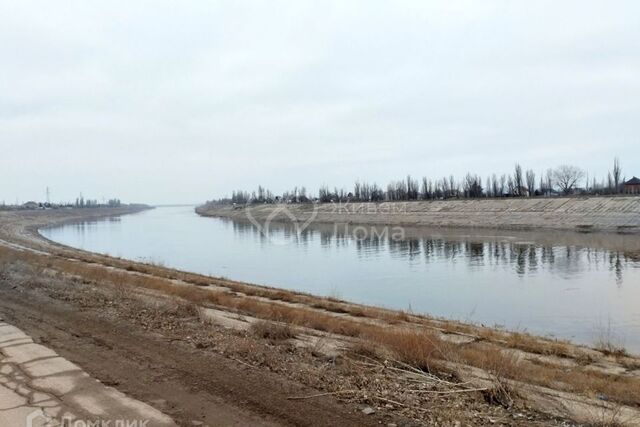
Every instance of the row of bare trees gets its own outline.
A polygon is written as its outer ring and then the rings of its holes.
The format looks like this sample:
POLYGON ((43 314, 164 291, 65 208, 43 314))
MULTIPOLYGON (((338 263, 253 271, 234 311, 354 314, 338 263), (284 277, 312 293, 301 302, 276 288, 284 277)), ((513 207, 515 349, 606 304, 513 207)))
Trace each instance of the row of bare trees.
POLYGON ((312 201, 307 195, 307 191, 305 187, 294 187, 294 189, 290 191, 285 191, 281 196, 277 196, 269 190, 261 186, 259 186, 257 191, 249 192, 241 190, 233 191, 230 199, 222 199, 223 202, 229 202, 237 204, 258 203, 274 203, 282 200, 294 203, 304 203, 312 201))
POLYGON ((385 189, 375 183, 356 181, 351 192, 343 188, 330 189, 327 185, 320 187, 317 196, 310 195, 304 186, 297 187, 278 196, 260 185, 256 191, 250 192, 239 190, 233 192, 231 198, 220 199, 216 202, 237 204, 256 203, 275 203, 279 202, 300 203, 315 201, 323 203, 353 201, 402 201, 462 198, 503 197, 524 197, 549 196, 558 194, 569 195, 577 193, 584 194, 615 194, 622 191, 624 180, 619 160, 616 158, 605 180, 599 181, 594 177, 590 180, 587 174, 581 168, 571 165, 562 165, 554 169, 548 169, 538 176, 532 169, 524 170, 520 164, 516 162, 512 174, 491 175, 484 179, 478 175, 469 173, 460 180, 452 175, 435 180, 425 177, 419 180, 410 176, 390 182, 385 189))

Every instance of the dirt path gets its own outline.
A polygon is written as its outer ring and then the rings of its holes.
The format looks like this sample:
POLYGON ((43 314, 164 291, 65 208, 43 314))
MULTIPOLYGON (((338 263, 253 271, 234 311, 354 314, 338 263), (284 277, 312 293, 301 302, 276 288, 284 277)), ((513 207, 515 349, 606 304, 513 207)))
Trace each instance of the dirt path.
POLYGON ((202 354, 178 342, 169 342, 163 337, 130 328, 130 324, 111 322, 94 312, 78 312, 51 299, 25 299, 11 288, 1 287, 0 292, 0 317, 31 335, 36 342, 43 343, 105 383, 133 397, 150 403, 158 409, 174 418, 179 425, 192 425, 192 421, 201 422, 211 426, 242 425, 270 426, 275 425, 372 425, 378 423, 329 397, 292 401, 286 397, 315 394, 316 391, 261 370, 256 370, 220 356, 202 354))

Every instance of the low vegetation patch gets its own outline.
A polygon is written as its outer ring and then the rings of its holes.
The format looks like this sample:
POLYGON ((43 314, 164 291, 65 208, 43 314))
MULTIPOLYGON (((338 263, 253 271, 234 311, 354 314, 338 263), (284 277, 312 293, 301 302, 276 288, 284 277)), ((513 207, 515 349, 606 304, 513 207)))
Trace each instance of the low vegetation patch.
POLYGON ((417 368, 426 372, 433 373, 437 371, 439 366, 438 360, 443 360, 445 355, 450 351, 450 347, 431 332, 406 330, 395 328, 384 328, 372 327, 364 331, 363 337, 372 342, 382 346, 391 352, 397 360, 417 368))
POLYGON ((251 333, 260 338, 268 339, 272 341, 282 341, 294 338, 296 336, 293 329, 290 325, 281 323, 260 320, 253 323, 250 328, 251 333))

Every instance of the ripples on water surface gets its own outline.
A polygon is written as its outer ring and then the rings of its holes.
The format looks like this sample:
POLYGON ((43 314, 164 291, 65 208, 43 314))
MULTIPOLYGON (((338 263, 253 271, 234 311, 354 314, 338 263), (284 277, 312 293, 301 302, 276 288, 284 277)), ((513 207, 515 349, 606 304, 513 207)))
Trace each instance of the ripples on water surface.
POLYGON ((640 245, 636 236, 543 232, 473 231, 434 229, 404 229, 404 239, 394 240, 392 229, 385 236, 383 227, 368 227, 316 225, 299 234, 291 225, 271 224, 268 233, 247 222, 198 217, 190 206, 155 209, 138 214, 41 230, 42 234, 55 241, 75 247, 135 260, 159 263, 184 270, 334 297, 367 304, 382 306, 565 338, 584 343, 592 343, 610 329, 615 341, 636 352, 640 351, 640 245))

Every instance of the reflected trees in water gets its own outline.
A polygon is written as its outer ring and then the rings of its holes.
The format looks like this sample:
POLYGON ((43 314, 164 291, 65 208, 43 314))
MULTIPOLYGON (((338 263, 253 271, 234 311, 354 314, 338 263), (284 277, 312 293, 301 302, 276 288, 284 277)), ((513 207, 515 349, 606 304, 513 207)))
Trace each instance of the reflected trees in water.
POLYGON ((482 241, 477 238, 430 236, 397 238, 391 233, 381 233, 379 229, 368 233, 362 233, 362 227, 357 228, 357 233, 347 226, 316 226, 302 230, 293 225, 285 223, 272 223, 267 227, 260 228, 249 222, 227 220, 232 223, 234 232, 242 236, 257 239, 265 245, 275 241, 307 247, 317 240, 322 250, 332 250, 353 246, 361 259, 386 254, 395 259, 405 259, 411 263, 420 262, 426 265, 433 262, 465 263, 468 268, 475 269, 486 267, 511 269, 520 277, 536 274, 541 268, 565 278, 592 269, 607 268, 614 273, 617 283, 622 285, 624 272, 629 262, 636 263, 640 261, 637 256, 629 255, 623 252, 570 245, 552 245, 518 241, 513 239, 488 236, 482 241))

